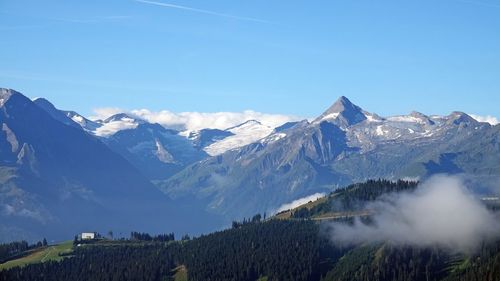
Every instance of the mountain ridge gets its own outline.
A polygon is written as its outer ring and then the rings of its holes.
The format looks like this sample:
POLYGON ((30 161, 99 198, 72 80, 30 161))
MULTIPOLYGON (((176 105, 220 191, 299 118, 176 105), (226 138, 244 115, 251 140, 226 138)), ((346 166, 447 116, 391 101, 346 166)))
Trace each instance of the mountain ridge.
POLYGON ((268 212, 280 205, 311 194, 331 191, 339 186, 374 178, 396 179, 401 178, 424 178, 439 172, 460 173, 477 178, 480 183, 481 177, 500 176, 500 171, 493 163, 499 163, 500 148, 493 144, 499 139, 498 128, 476 120, 464 113, 452 113, 447 116, 429 116, 415 112, 405 115, 382 118, 353 104, 346 97, 342 97, 321 115, 312 121, 293 126, 282 132, 275 132, 265 138, 271 141, 260 141, 193 164, 159 185, 163 191, 173 198, 194 196, 207 203, 207 210, 230 216, 236 214, 243 217, 258 212, 268 212), (490 141, 484 148, 496 152, 491 154, 483 154, 475 144, 490 141), (475 174, 476 169, 482 169, 483 173, 475 174), (343 115, 346 111, 351 113, 343 115))

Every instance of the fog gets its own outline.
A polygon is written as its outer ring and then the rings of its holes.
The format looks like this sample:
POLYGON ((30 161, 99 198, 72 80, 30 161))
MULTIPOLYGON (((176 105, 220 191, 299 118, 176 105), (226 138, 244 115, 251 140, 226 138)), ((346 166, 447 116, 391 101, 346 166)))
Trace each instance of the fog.
POLYGON ((331 232, 334 241, 343 244, 358 244, 368 242, 387 242, 400 245, 427 246, 440 246, 454 251, 465 252, 474 251, 484 239, 490 239, 499 235, 500 225, 495 213, 490 211, 467 189, 459 178, 447 176, 436 176, 423 183, 412 193, 393 194, 385 197, 368 206, 368 208, 374 211, 373 223, 367 224, 357 220, 351 225, 336 223, 332 225, 331 232))
POLYGON ((317 200, 317 199, 325 196, 325 193, 317 193, 301 198, 297 199, 289 203, 287 203, 282 205, 276 210, 272 212, 273 214, 292 209, 305 204, 311 201, 313 201, 317 200))

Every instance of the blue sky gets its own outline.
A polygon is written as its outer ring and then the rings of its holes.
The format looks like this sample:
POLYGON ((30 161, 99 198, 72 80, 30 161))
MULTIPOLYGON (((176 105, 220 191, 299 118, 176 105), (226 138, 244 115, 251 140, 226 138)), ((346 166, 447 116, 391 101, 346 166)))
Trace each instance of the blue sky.
POLYGON ((252 110, 310 117, 318 115, 343 94, 365 109, 383 115, 403 114, 415 110, 430 114, 447 114, 454 110, 500 117, 500 0, 348 0, 306 1, 276 0, 234 1, 154 0, 148 1, 120 0, 50 1, 0 0, 0 86, 16 89, 31 97, 40 96, 47 98, 61 108, 75 110, 90 116, 93 108, 116 107, 128 109, 146 108, 156 110, 213 112, 252 110))

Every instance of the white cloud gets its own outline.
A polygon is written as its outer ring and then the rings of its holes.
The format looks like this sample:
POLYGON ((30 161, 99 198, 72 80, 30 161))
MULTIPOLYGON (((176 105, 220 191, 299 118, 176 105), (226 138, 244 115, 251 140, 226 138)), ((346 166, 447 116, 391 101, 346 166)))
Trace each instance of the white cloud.
POLYGON ((309 201, 313 201, 317 200, 317 199, 325 196, 325 193, 316 193, 311 195, 292 201, 292 202, 281 205, 274 213, 279 213, 279 212, 288 210, 293 209, 297 207, 305 204, 309 202, 309 201))
POLYGON ((470 114, 470 116, 480 122, 484 122, 489 123, 492 125, 496 125, 500 123, 500 121, 495 117, 490 115, 484 116, 477 115, 473 114, 470 114))
POLYGON ((174 113, 166 110, 155 112, 145 109, 133 110, 131 113, 149 122, 158 123, 168 128, 172 128, 180 130, 194 131, 206 128, 220 129, 223 130, 240 124, 250 120, 257 120, 264 125, 274 128, 287 122, 300 120, 302 119, 296 116, 276 114, 269 114, 248 110, 241 112, 217 112, 213 113, 191 112, 174 113))
POLYGON ((96 128, 95 132, 94 130, 95 135, 102 137, 106 137, 112 135, 117 132, 123 130, 137 128, 138 124, 134 119, 128 118, 123 118, 119 120, 114 120, 110 122, 105 123, 100 127, 96 128))
POLYGON ((332 234, 333 240, 339 243, 354 244, 359 244, 367 242, 387 242, 399 245, 432 246, 437 245, 455 251, 468 252, 472 251, 485 239, 498 237, 500 233, 500 224, 495 213, 491 212, 477 199, 469 192, 460 179, 446 176, 436 176, 424 183, 413 193, 396 194, 380 200, 368 206, 368 209, 374 210, 373 223, 367 224, 363 223, 358 220, 352 225, 337 223, 332 224, 332 234))
MULTIPOLYGON (((146 109, 126 110, 114 107, 94 108, 94 114, 88 118, 91 120, 104 120, 115 114, 122 113, 126 113, 134 117, 153 123, 157 123, 167 128, 175 129, 181 131, 186 135, 190 132, 207 128, 224 130, 225 129, 239 125, 250 120, 257 120, 265 126, 272 128, 282 125, 287 122, 298 121, 303 120, 303 118, 291 115, 273 114, 264 113, 248 110, 241 112, 215 112, 211 113, 195 112, 187 112, 175 113, 167 110, 157 111, 157 112, 146 109)), ((120 130, 134 128, 138 125, 131 120, 119 120, 106 123, 95 131, 95 134, 99 136, 108 136, 113 134, 120 130)))
POLYGON ((116 114, 125 112, 127 111, 120 108, 114 107, 104 107, 102 108, 97 108, 93 109, 94 115, 88 117, 89 120, 94 120, 92 121, 99 120, 104 120, 109 117, 116 114))

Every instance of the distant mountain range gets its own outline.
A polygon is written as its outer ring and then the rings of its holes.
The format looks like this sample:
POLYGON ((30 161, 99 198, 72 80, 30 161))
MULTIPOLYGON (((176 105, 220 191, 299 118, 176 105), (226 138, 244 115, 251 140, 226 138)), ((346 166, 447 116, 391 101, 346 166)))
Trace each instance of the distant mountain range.
POLYGON ((0 144, 0 241, 15 238, 38 239, 43 235, 54 237, 67 237, 79 231, 152 231, 181 231, 193 233, 216 229, 231 221, 260 212, 273 212, 283 204, 315 193, 329 192, 340 186, 373 178, 424 178, 436 173, 464 174, 478 186, 500 175, 500 127, 477 121, 465 113, 454 112, 447 116, 429 116, 416 112, 406 115, 386 118, 363 110, 343 96, 315 120, 287 123, 274 129, 255 119, 224 130, 207 128, 191 132, 181 132, 148 122, 131 114, 121 113, 102 120, 90 120, 75 112, 58 109, 47 100, 40 98, 32 101, 14 90, 0 89, 0 121, 2 125, 0 144))
POLYGON ((500 127, 479 122, 462 112, 454 112, 447 116, 429 116, 416 112, 406 115, 385 118, 368 112, 353 104, 346 97, 341 97, 327 110, 312 122, 304 121, 287 126, 254 143, 193 164, 160 184, 161 189, 173 198, 195 197, 205 203, 208 210, 230 217, 239 217, 258 212, 272 212, 282 204, 319 192, 328 192, 340 186, 375 178, 397 179, 404 178, 424 178, 437 173, 463 174, 479 186, 500 175, 500 127))

